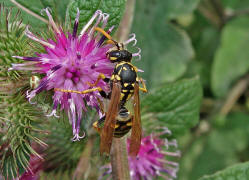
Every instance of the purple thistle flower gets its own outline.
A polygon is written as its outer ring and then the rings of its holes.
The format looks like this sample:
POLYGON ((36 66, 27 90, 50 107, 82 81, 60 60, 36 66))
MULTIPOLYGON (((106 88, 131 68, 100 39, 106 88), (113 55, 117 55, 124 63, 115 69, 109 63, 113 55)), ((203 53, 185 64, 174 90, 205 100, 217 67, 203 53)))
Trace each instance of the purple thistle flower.
MULTIPOLYGON (((171 180, 177 178, 178 167, 178 163, 168 160, 167 161, 168 157, 179 157, 181 151, 177 150, 173 152, 168 149, 177 149, 177 143, 175 139, 170 141, 166 138, 159 138, 164 134, 171 134, 171 132, 165 127, 164 132, 157 134, 152 134, 143 138, 142 139, 140 149, 138 154, 135 158, 130 156, 128 157, 131 179, 134 180, 150 180, 154 179, 159 176, 163 177, 166 180, 171 180)), ((105 171, 99 179, 102 179, 103 176, 110 176, 111 172, 111 165, 109 164, 102 167, 105 171)), ((127 142, 127 149, 129 149, 129 138, 127 142)))
MULTIPOLYGON (((106 27, 108 21, 109 15, 98 10, 94 14, 88 22, 78 34, 79 17, 80 13, 78 8, 77 16, 75 20, 72 35, 70 32, 64 33, 61 27, 58 27, 55 23, 50 13, 48 8, 43 10, 47 15, 49 20, 49 24, 53 29, 55 40, 50 39, 45 40, 36 36, 30 31, 28 25, 25 32, 26 36, 42 45, 46 52, 44 53, 36 53, 37 57, 29 57, 13 56, 13 57, 27 61, 29 61, 21 64, 12 64, 12 67, 8 70, 29 70, 46 75, 40 82, 37 88, 31 91, 32 92, 27 91, 27 97, 30 103, 34 103, 31 100, 38 94, 43 91, 58 89, 82 91, 93 88, 86 82, 94 83, 101 72, 103 74, 107 77, 110 77, 115 65, 109 61, 106 56, 106 52, 114 45, 107 44, 103 44, 105 37, 100 33, 95 31, 95 27, 101 24, 102 29, 106 27)), ((97 91, 86 94, 71 93, 67 92, 55 91, 53 97, 53 107, 52 112, 48 116, 60 117, 55 112, 60 105, 60 109, 67 112, 73 131, 73 141, 77 141, 84 137, 79 135, 81 121, 83 113, 87 111, 86 105, 95 108, 102 117, 98 104, 98 99, 103 99, 97 91)), ((133 46, 136 46, 136 41, 135 34, 131 34, 131 38, 124 42, 125 45, 134 42, 133 46)), ((109 91, 108 87, 104 81, 100 81, 97 85, 104 90, 109 91)), ((134 57, 140 58, 140 48, 138 52, 133 54, 134 57)), ((106 32, 110 34, 114 26, 106 32)))
MULTIPOLYGON (((37 57, 28 57, 12 56, 29 62, 18 64, 12 64, 11 70, 29 70, 46 75, 40 82, 39 86, 30 92, 27 92, 27 97, 31 103, 32 98, 33 98, 42 91, 47 90, 52 90, 56 88, 68 90, 73 90, 82 91, 91 88, 86 82, 94 83, 101 72, 107 77, 110 77, 114 67, 106 57, 106 53, 113 45, 102 45, 103 41, 103 37, 100 33, 96 33, 94 28, 100 24, 102 24, 102 28, 105 28, 109 15, 98 10, 95 13, 86 25, 82 29, 78 36, 77 34, 78 30, 79 16, 79 9, 74 24, 73 33, 64 33, 62 28, 57 27, 50 13, 48 8, 44 9, 49 19, 49 25, 51 25, 54 31, 55 41, 49 39, 46 41, 36 36, 30 31, 28 25, 25 32, 26 36, 35 41, 40 43, 45 49, 46 53, 36 53, 37 57)), ((86 106, 94 107, 99 111, 97 98, 101 98, 98 92, 93 92, 88 94, 66 93, 59 91, 55 91, 53 97, 53 110, 49 116, 53 116, 57 117, 56 112, 58 105, 68 113, 69 120, 72 125, 74 138, 71 140, 76 141, 85 136, 79 136, 80 124, 82 117, 82 113, 87 111, 86 106)), ((97 85, 105 90, 107 90, 106 83, 102 81, 97 85)), ((112 31, 113 27, 109 29, 108 34, 112 31)))

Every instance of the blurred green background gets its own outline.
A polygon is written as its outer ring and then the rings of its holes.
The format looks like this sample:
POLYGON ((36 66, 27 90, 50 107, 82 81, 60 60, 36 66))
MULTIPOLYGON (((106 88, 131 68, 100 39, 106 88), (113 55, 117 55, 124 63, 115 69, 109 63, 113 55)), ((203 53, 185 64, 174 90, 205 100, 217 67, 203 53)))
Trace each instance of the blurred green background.
MULTIPOLYGON (((70 27, 70 20, 75 17, 75 6, 80 7, 82 24, 87 21, 96 8, 101 8, 104 12, 111 13, 110 25, 116 25, 117 31, 116 36, 121 37, 120 33, 133 32, 137 35, 138 45, 142 50, 142 56, 141 61, 134 61, 135 66, 145 71, 140 75, 145 79, 150 93, 141 99, 142 109, 143 127, 148 133, 153 132, 153 128, 157 126, 168 126, 173 132, 173 136, 177 138, 182 155, 179 160, 180 166, 177 180, 197 180, 205 175, 211 175, 232 165, 249 161, 249 19, 249 0, 129 0, 125 1, 119 0, 106 0, 103 6, 96 6, 101 1, 77 0, 15 0, 20 4, 40 16, 40 10, 46 7, 50 7, 57 22, 70 27), (152 113, 154 121, 150 120, 152 113), (117 26, 120 20, 121 26, 117 26), (161 104, 155 104, 159 100, 161 104)), ((98 149, 98 145, 92 145, 97 136, 81 144, 72 144, 64 134, 70 134, 70 126, 66 128, 69 122, 59 123, 54 118, 50 125, 44 125, 37 121, 39 128, 53 131, 51 135, 41 138, 51 147, 50 152, 58 152, 48 158, 49 168, 43 175, 44 179, 52 176, 46 174, 52 173, 54 178, 60 179, 59 174, 68 173, 69 177, 75 169, 84 151, 85 146, 90 146, 96 156, 98 149), (71 165, 57 166, 64 161, 71 162, 71 165), (52 126, 57 126, 58 133, 54 133, 52 126)), ((21 17, 25 24, 30 24, 34 32, 45 32, 47 27, 45 23, 22 10, 21 17)), ((218 177, 222 179, 240 180, 249 179, 248 165, 243 176, 230 175, 218 177)), ((91 168, 86 179, 95 179, 94 168, 99 161, 98 157, 94 157, 89 161, 91 168)), ((9 0, 0 0, 7 7, 13 7, 13 12, 17 12, 17 6, 9 0)), ((7 130, 2 126, 2 138, 7 130)), ((4 145, 4 137, 0 144, 4 145)), ((3 40, 0 47, 4 46, 3 40)), ((9 54, 14 53, 7 50, 9 54)), ((88 118, 92 120, 90 114, 88 118)), ((87 128, 88 124, 83 126, 87 128)))

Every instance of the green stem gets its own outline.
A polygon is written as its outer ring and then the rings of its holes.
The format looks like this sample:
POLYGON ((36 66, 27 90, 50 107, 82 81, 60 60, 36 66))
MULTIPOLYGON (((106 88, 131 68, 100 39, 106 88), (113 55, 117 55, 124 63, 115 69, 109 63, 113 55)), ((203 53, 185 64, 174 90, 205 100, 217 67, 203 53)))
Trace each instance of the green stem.
POLYGON ((134 15, 135 4, 135 0, 127 0, 126 7, 123 17, 120 24, 117 32, 116 35, 121 43, 122 42, 123 42, 128 38, 132 24, 134 15))
POLYGON ((38 19, 47 24, 48 24, 48 20, 47 20, 34 12, 29 9, 25 7, 21 4, 14 0, 10 0, 12 3, 16 5, 16 6, 24 11, 30 15, 33 16, 38 19))
POLYGON ((91 139, 89 138, 85 148, 81 155, 80 159, 78 163, 75 171, 73 176, 73 180, 87 179, 89 174, 87 173, 89 173, 90 161, 91 155, 90 157, 93 148, 94 142, 93 144, 94 139, 91 139))
POLYGON ((236 103, 243 93, 247 90, 249 83, 249 76, 245 76, 244 78, 240 79, 230 91, 231 92, 229 92, 224 104, 221 109, 220 112, 221 115, 226 116, 232 109, 236 103))

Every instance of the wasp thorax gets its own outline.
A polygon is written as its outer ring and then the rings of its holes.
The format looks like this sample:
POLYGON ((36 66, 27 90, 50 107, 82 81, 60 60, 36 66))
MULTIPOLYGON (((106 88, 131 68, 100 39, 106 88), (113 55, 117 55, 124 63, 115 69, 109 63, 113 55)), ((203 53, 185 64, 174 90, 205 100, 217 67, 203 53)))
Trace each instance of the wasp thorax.
POLYGON ((123 61, 130 62, 132 58, 132 53, 128 52, 130 51, 124 50, 114 50, 107 53, 107 58, 112 62, 118 62, 123 61))

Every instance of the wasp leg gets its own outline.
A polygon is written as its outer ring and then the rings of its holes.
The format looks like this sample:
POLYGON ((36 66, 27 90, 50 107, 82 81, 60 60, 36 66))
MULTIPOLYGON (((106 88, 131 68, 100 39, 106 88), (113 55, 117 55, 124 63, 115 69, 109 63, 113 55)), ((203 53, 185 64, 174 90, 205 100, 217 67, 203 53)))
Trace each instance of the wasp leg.
POLYGON ((108 83, 109 83, 110 79, 105 77, 105 75, 101 73, 100 73, 97 79, 94 84, 89 83, 91 82, 85 82, 91 87, 92 87, 96 86, 101 79, 105 82, 108 83))
POLYGON ((147 93, 148 91, 144 82, 142 78, 139 78, 140 83, 141 82, 143 87, 141 88, 140 86, 139 89, 140 90, 143 92, 147 93))
POLYGON ((94 88, 82 91, 71 90, 67 90, 63 89, 55 88, 54 91, 59 91, 67 93, 72 93, 85 94, 96 91, 100 91, 99 92, 103 91, 102 88, 98 87, 96 88, 94 88))
POLYGON ((99 91, 100 95, 104 98, 106 99, 110 99, 111 97, 111 93, 109 93, 107 94, 106 92, 102 90, 103 91, 99 91))
POLYGON ((101 129, 103 128, 103 125, 105 121, 106 116, 103 116, 102 118, 97 121, 94 122, 92 126, 93 126, 93 127, 97 132, 101 133, 101 129))
POLYGON ((102 101, 98 98, 97 97, 97 101, 98 101, 101 113, 104 114, 105 113, 104 109, 104 105, 102 101))

